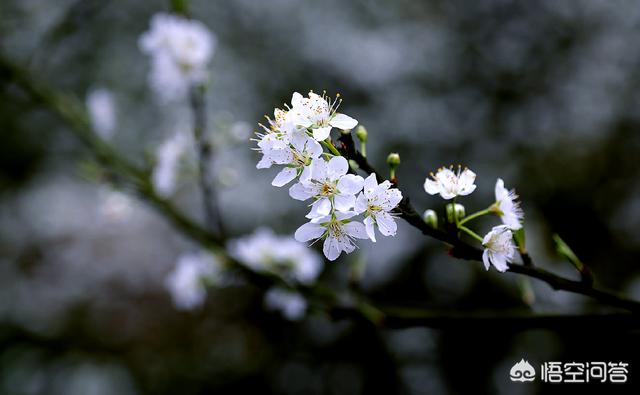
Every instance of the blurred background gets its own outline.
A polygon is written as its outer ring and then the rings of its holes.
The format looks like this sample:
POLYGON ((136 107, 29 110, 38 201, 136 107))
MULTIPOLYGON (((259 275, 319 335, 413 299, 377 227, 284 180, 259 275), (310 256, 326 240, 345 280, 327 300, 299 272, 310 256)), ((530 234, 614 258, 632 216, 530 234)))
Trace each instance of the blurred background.
MULTIPOLYGON (((290 99, 292 91, 340 93, 344 100, 341 111, 358 119, 369 131, 368 157, 380 170, 389 151, 403 156, 397 177, 417 208, 442 210, 442 201, 423 192, 424 177, 439 166, 460 163, 476 171, 478 190, 463 201, 469 213, 492 203, 496 177, 517 188, 525 209, 527 246, 539 266, 576 279, 573 267, 556 256, 550 235, 557 232, 594 272, 598 285, 640 300, 640 133, 640 4, 630 1, 412 1, 354 1, 237 0, 232 2, 193 0, 191 13, 215 33, 219 42, 211 66, 212 80, 207 110, 216 151, 213 169, 229 234, 237 237, 263 225, 288 235, 304 222, 305 204, 288 198, 286 189, 270 187, 276 170, 255 170, 258 157, 248 139, 263 116, 290 99)), ((69 132, 66 125, 0 75, 0 394, 195 394, 254 391, 283 394, 462 393, 471 385, 475 393, 526 394, 552 389, 536 383, 515 385, 508 380, 509 368, 523 357, 536 366, 547 361, 630 362, 630 384, 613 388, 631 393, 639 374, 640 333, 617 328, 606 331, 525 330, 491 325, 440 330, 421 327, 393 330, 316 314, 294 323, 262 307, 262 291, 247 284, 211 290, 202 310, 181 313, 174 308, 163 281, 182 252, 198 249, 141 200, 112 192, 107 184, 96 182, 90 155, 69 132)), ((158 145, 184 123, 185 107, 158 104, 146 84, 150 61, 138 50, 138 39, 154 13, 170 9, 167 1, 3 0, 0 4, 0 53, 50 84, 83 97, 98 88, 111 90, 117 112, 113 145, 139 165, 149 167, 158 145)), ((453 311, 588 313, 608 310, 585 298, 561 292, 532 280, 535 303, 526 305, 518 278, 448 257, 443 246, 401 222, 396 238, 382 238, 327 266, 321 280, 337 288, 346 286, 348 261, 366 262, 361 288, 373 300, 453 311)), ((195 176, 187 168, 172 199, 193 218, 202 218, 195 176)), ((479 221, 478 231, 485 233, 492 223, 479 221)))

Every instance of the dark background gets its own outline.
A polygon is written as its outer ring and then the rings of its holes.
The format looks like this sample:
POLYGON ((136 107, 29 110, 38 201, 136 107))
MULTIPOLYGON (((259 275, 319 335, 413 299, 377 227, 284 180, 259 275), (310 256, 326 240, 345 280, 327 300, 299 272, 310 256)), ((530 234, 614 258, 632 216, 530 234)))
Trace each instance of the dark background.
MULTIPOLYGON (((519 191, 526 215, 527 244, 538 265, 571 278, 576 276, 571 266, 555 255, 550 235, 558 232, 597 276, 597 285, 640 299, 640 165, 640 83, 640 4, 630 1, 347 1, 242 0, 236 1, 192 1, 192 14, 216 33, 219 43, 213 62, 208 111, 217 148, 215 168, 227 225, 237 237, 263 224, 289 234, 304 222, 305 205, 287 198, 287 191, 269 186, 275 171, 256 171, 257 156, 241 133, 290 98, 292 91, 324 90, 344 97, 342 109, 369 129, 369 158, 380 169, 390 151, 401 153, 400 181, 418 209, 441 209, 442 201, 423 192, 424 176, 441 165, 462 163, 477 172, 477 191, 463 201, 469 213, 490 205, 497 176, 519 191)), ((638 332, 621 327, 524 330, 489 324, 446 329, 375 329, 366 323, 332 320, 320 313, 295 324, 262 309, 261 290, 246 285, 211 290, 205 308, 192 314, 175 311, 162 283, 179 253, 196 248, 141 202, 134 202, 127 218, 114 222, 100 220, 106 186, 93 182, 90 157, 59 121, 5 78, 0 80, 0 393, 12 394, 196 394, 253 391, 288 394, 455 393, 528 394, 557 387, 510 383, 508 369, 523 357, 537 367, 545 361, 630 362, 630 384, 605 388, 574 383, 569 389, 634 393, 640 349, 638 332)), ((82 96, 97 85, 113 90, 118 107, 118 131, 112 143, 132 160, 146 167, 155 148, 183 116, 185 108, 159 106, 146 85, 149 62, 136 45, 152 14, 169 8, 164 1, 84 1, 4 0, 0 5, 0 52, 52 85, 82 96)), ((360 252, 329 265, 321 281, 344 287, 349 259, 363 259, 367 264, 361 287, 375 301, 418 305, 441 311, 580 313, 609 311, 581 296, 552 291, 544 284, 531 281, 537 299, 531 307, 522 302, 517 277, 449 258, 441 245, 402 223, 396 237, 363 244, 360 252)), ((201 218, 193 177, 186 176, 174 200, 187 212, 201 218)), ((479 232, 487 232, 491 222, 480 222, 479 232)))

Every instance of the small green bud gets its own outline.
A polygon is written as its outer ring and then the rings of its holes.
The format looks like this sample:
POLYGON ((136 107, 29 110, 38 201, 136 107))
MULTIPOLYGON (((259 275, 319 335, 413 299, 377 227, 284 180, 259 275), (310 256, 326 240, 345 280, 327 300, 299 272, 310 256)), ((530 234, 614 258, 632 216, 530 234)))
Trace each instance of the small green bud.
POLYGON ((368 133, 365 127, 361 125, 359 125, 355 132, 356 136, 360 142, 365 143, 367 142, 368 134, 368 133))
POLYGON ((398 153, 390 153, 387 158, 387 163, 392 170, 395 170, 400 164, 401 163, 400 156, 398 153))
POLYGON ((456 218, 459 220, 465 217, 465 209, 463 205, 456 203, 457 204, 450 203, 448 204, 447 204, 445 208, 448 222, 452 223, 456 223, 456 218))
POLYGON ((426 224, 435 229, 439 228, 438 227, 438 218, 437 214, 434 210, 430 209, 426 209, 423 215, 423 220, 426 224))

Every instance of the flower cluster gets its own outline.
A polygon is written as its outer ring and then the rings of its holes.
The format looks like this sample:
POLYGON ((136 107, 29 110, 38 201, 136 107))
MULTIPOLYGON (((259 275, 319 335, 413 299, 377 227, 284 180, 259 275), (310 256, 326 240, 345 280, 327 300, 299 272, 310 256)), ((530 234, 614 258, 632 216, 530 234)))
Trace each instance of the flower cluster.
POLYGON ((257 168, 268 168, 274 165, 283 165, 282 169, 272 181, 272 185, 279 187, 286 185, 297 178, 297 182, 290 187, 289 194, 293 199, 304 201, 311 200, 310 211, 307 215, 309 222, 299 227, 295 234, 296 241, 305 242, 324 239, 323 251, 326 258, 333 261, 343 252, 350 253, 356 249, 356 239, 370 239, 375 242, 375 227, 385 236, 395 236, 397 227, 391 212, 402 199, 401 192, 386 181, 379 184, 374 174, 365 179, 358 175, 348 173, 350 169, 347 159, 340 155, 331 142, 330 135, 332 129, 350 130, 357 125, 357 120, 336 111, 342 102, 339 98, 332 100, 325 95, 320 95, 310 92, 306 98, 297 92, 292 95, 291 105, 286 105, 286 109, 275 109, 273 119, 267 117, 267 125, 260 125, 265 133, 257 133, 257 149, 262 155, 257 168), (364 219, 364 223, 356 220, 360 214, 364 219), (327 147, 330 152, 324 152, 323 145, 327 147))
MULTIPOLYGON (((514 242, 513 231, 521 229, 524 215, 519 203, 515 191, 505 189, 503 179, 498 179, 495 186, 495 201, 488 209, 464 217, 464 208, 458 204, 453 204, 451 208, 453 221, 459 230, 466 232, 480 241, 484 247, 483 256, 483 262, 487 271, 492 264, 498 271, 503 272, 508 269, 508 263, 514 261, 516 254, 516 247, 514 242), (494 214, 500 217, 504 224, 495 226, 482 238, 465 226, 465 222, 486 214, 494 214)), ((459 196, 470 195, 476 188, 475 181, 476 175, 473 171, 459 167, 455 173, 453 167, 440 169, 425 180, 424 188, 427 193, 433 195, 439 194, 445 200, 454 199, 459 196)), ((428 210, 428 221, 433 226, 436 222, 433 210, 428 210)))
MULTIPOLYGON (((297 242, 292 237, 275 235, 269 228, 259 228, 252 234, 229 242, 227 248, 230 255, 242 264, 259 273, 270 273, 278 276, 293 286, 300 284, 309 286, 315 283, 323 268, 323 262, 317 254, 297 242)), ((307 301, 302 295, 295 291, 276 286, 272 286, 265 294, 264 303, 268 309, 280 311, 284 317, 290 320, 298 320, 304 317, 307 309, 307 301)))
POLYGON ((323 268, 323 263, 319 256, 299 243, 289 236, 278 236, 269 228, 259 228, 252 234, 229 241, 227 248, 229 255, 255 272, 275 274, 290 283, 297 283, 305 285, 313 285, 323 268))
POLYGON ((151 60, 151 72, 149 76, 149 83, 161 102, 173 102, 183 100, 192 86, 204 83, 208 77, 208 64, 215 50, 216 40, 215 36, 200 22, 175 15, 163 13, 159 13, 152 17, 150 29, 140 37, 139 46, 142 52, 150 56, 151 60))

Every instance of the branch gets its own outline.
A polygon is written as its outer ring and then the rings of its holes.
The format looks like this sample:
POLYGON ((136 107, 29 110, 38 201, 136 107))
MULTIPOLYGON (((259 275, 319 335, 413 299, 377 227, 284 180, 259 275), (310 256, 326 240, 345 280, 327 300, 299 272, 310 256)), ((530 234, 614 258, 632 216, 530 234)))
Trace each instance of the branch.
MULTIPOLYGON (((612 293, 594 288, 589 282, 577 281, 564 278, 542 269, 533 266, 532 258, 527 254, 525 265, 509 264, 509 272, 516 273, 543 281, 554 289, 585 295, 605 304, 627 310, 637 314, 640 313, 640 302, 625 298, 612 293)), ((451 256, 462 259, 482 262, 482 251, 458 238, 455 234, 451 234, 438 229, 432 228, 423 221, 421 217, 411 204, 405 192, 402 193, 404 197, 398 207, 401 218, 419 230, 425 235, 434 238, 451 246, 449 252, 451 256)), ((385 181, 368 162, 366 158, 356 151, 352 135, 342 133, 339 138, 339 149, 346 158, 355 161, 361 169, 370 174, 375 174, 378 182, 385 181)))
MULTIPOLYGON (((266 273, 255 272, 229 257, 224 249, 224 240, 217 237, 183 214, 169 201, 156 194, 147 173, 123 157, 108 144, 94 134, 84 107, 75 97, 57 92, 45 85, 34 80, 18 67, 0 56, 0 75, 5 75, 11 79, 36 101, 40 102, 70 126, 70 130, 104 166, 112 170, 134 189, 139 196, 153 207, 184 235, 220 256, 229 267, 239 272, 254 285, 265 288, 274 284, 292 288, 279 277, 266 273)), ((369 303, 361 295, 356 295, 357 303, 346 304, 333 290, 318 286, 296 288, 334 318, 347 318, 367 321, 375 325, 397 328, 414 326, 453 327, 469 324, 483 323, 488 325, 492 322, 509 324, 524 328, 540 325, 557 325, 594 323, 605 326, 604 322, 612 322, 634 328, 638 325, 636 316, 618 314, 605 316, 584 315, 578 316, 480 316, 466 313, 438 313, 404 308, 380 309, 369 303)), ((467 259, 480 260, 480 251, 442 232, 430 228, 424 224, 406 198, 401 204, 402 217, 424 233, 451 245, 454 256, 467 259)), ((543 280, 555 287, 583 294, 582 283, 564 279, 539 269, 533 269, 513 265, 510 270, 543 280)), ((625 301, 605 292, 591 289, 589 295, 615 306, 624 307, 625 301)), ((375 172, 368 163, 354 151, 349 157, 357 161, 362 169, 375 174, 380 179, 379 173, 375 172)), ((628 310, 637 311, 637 302, 626 301, 628 310)), ((350 150, 348 144, 341 149, 350 150)))
POLYGON ((194 118, 194 127, 193 131, 195 143, 198 153, 198 181, 202 196, 202 201, 206 227, 209 231, 217 233, 220 239, 224 239, 224 227, 217 196, 215 192, 212 179, 210 175, 210 166, 212 162, 212 153, 213 149, 206 136, 207 127, 206 104, 205 88, 198 87, 194 87, 191 93, 191 106, 194 118))
MULTIPOLYGON (((392 329, 422 326, 439 329, 467 331, 471 326, 475 330, 498 329, 503 332, 525 330, 533 328, 542 328, 567 331, 579 330, 583 332, 585 328, 592 330, 618 332, 622 326, 628 329, 640 329, 640 319, 638 315, 625 313, 578 315, 546 314, 487 312, 467 311, 461 312, 439 311, 426 311, 421 309, 393 308, 381 309, 384 315, 381 323, 383 327, 392 329)), ((334 310, 334 316, 348 316, 352 313, 347 310, 334 310)))

